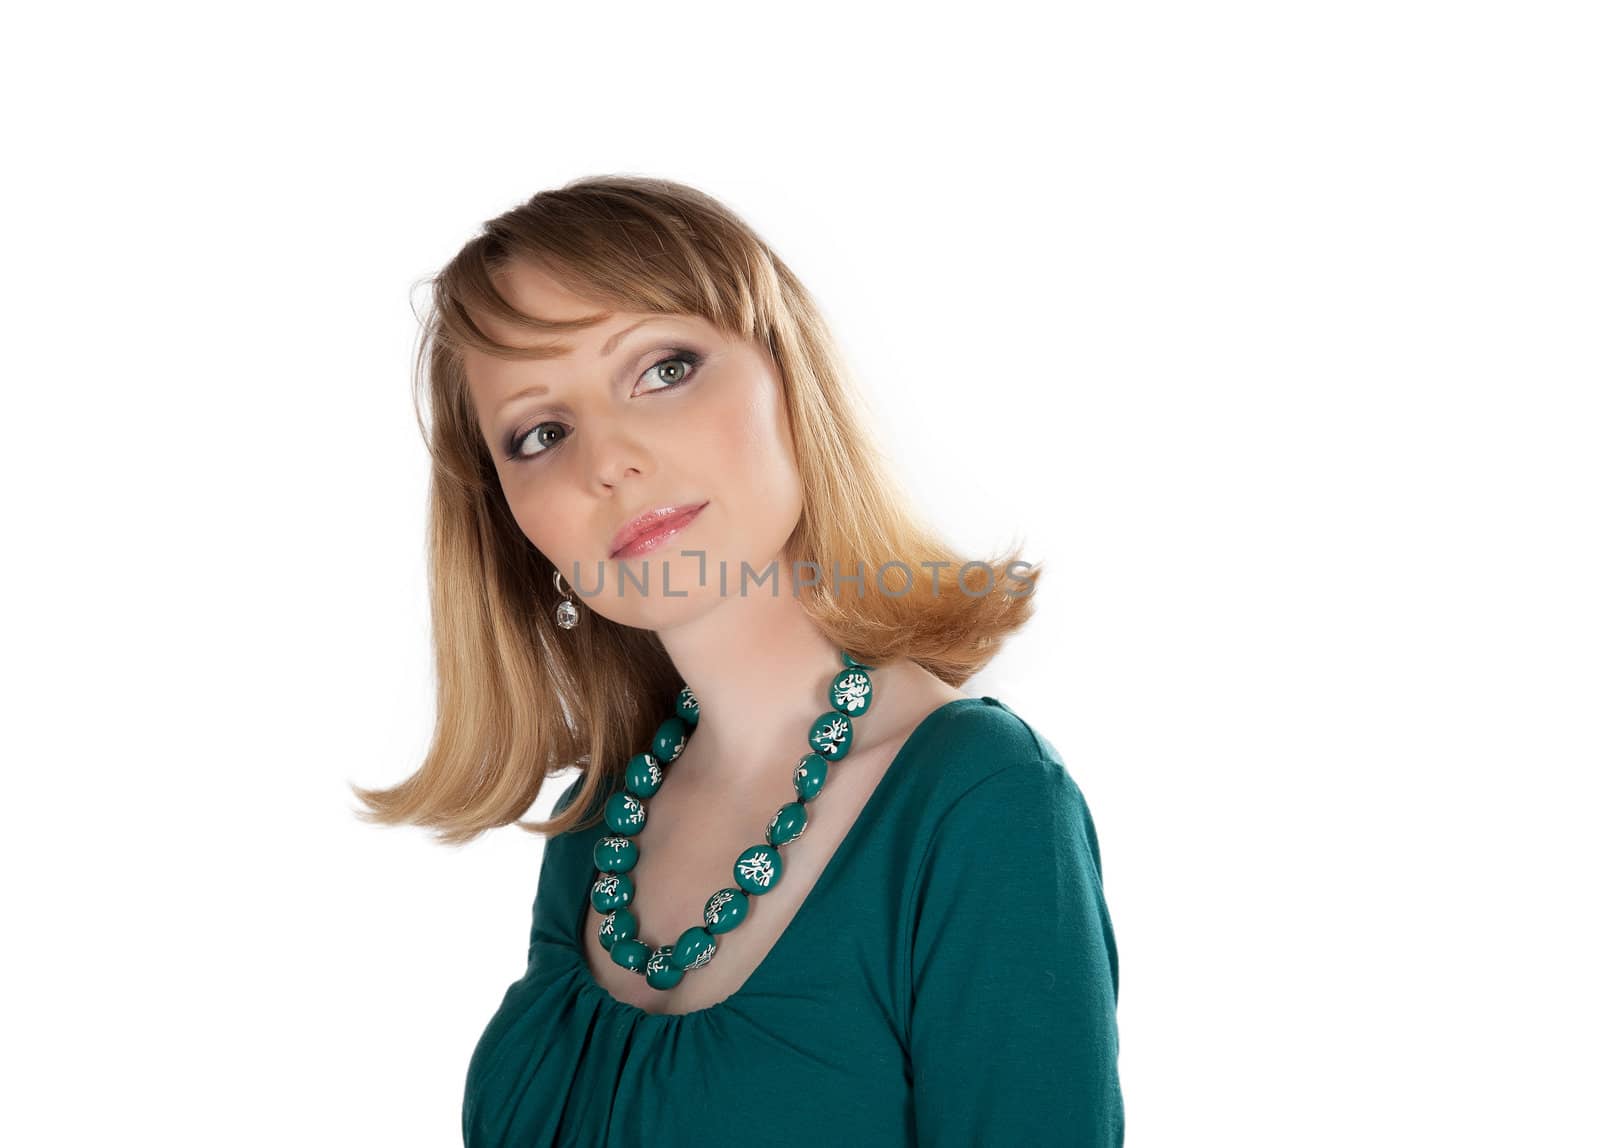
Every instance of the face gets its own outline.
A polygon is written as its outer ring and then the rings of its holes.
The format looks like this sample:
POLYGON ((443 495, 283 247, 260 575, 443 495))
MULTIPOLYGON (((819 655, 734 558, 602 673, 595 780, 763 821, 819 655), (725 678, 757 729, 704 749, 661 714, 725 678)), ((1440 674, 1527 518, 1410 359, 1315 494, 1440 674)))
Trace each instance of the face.
MULTIPOLYGON (((802 497, 778 371, 765 346, 728 337, 697 316, 616 312, 600 325, 559 336, 571 349, 565 357, 511 362, 467 351, 463 363, 479 425, 513 515, 525 537, 561 571, 575 602, 621 624, 658 630, 680 624, 721 602, 721 571, 725 569, 728 598, 739 595, 741 562, 758 574, 778 559, 800 516, 802 497), (641 515, 672 507, 700 510, 675 532, 617 553, 616 537, 641 515), (618 583, 624 564, 632 575, 618 583)), ((499 288, 519 310, 552 319, 582 318, 607 309, 571 293, 535 265, 520 263, 503 273, 499 288)), ((515 346, 530 336, 480 319, 494 339, 515 346)), ((771 593, 769 580, 746 594, 771 593)))

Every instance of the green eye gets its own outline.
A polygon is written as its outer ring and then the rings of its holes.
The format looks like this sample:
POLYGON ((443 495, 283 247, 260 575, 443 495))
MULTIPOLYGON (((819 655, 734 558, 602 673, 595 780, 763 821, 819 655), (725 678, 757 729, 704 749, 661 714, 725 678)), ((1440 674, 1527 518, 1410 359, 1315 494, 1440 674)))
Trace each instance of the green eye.
MULTIPOLYGON (((535 457, 549 449, 551 445, 551 440, 541 435, 545 428, 562 428, 562 424, 553 422, 544 422, 537 425, 526 434, 519 437, 514 441, 512 451, 513 457, 535 457), (541 443, 540 449, 524 456, 522 452, 524 445, 531 441, 541 443)), ((555 438, 554 443, 559 444, 565 437, 564 432, 560 438, 555 438)))

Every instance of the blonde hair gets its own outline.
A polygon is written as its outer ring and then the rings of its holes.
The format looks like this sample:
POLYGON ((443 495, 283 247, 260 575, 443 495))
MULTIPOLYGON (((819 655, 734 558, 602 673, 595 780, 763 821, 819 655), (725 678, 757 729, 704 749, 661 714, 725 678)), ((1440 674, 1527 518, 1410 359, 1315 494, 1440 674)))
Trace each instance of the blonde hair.
POLYGON ((354 788, 366 822, 430 826, 442 843, 460 844, 513 821, 529 832, 554 835, 598 822, 600 796, 620 786, 621 771, 671 711, 681 680, 654 631, 614 623, 593 611, 572 631, 555 625, 554 565, 531 545, 514 521, 474 413, 460 355, 464 347, 506 358, 545 358, 560 351, 506 346, 487 337, 474 316, 486 315, 515 329, 546 333, 587 328, 611 315, 556 322, 521 313, 497 289, 496 274, 515 259, 533 259, 576 294, 619 310, 699 315, 728 336, 767 345, 779 370, 803 492, 803 510, 785 553, 821 573, 816 584, 798 590, 803 608, 833 644, 874 667, 906 657, 955 687, 981 669, 1032 615, 1032 591, 1044 564, 1021 562, 1017 546, 993 561, 968 562, 913 513, 864 417, 866 410, 816 304, 782 260, 732 211, 698 189, 654 177, 606 175, 576 179, 490 220, 435 277, 417 357, 413 401, 425 386, 432 426, 418 419, 432 459, 427 536, 432 629, 436 671, 436 724, 430 748, 417 771, 392 788, 354 788), (545 822, 520 822, 553 773, 584 766, 578 792, 545 822), (889 562, 883 593, 831 594, 828 575, 865 571, 864 586, 889 562), (990 591, 1018 566, 1017 592, 969 592, 976 572, 990 591), (958 573, 938 585, 930 569, 958 573))

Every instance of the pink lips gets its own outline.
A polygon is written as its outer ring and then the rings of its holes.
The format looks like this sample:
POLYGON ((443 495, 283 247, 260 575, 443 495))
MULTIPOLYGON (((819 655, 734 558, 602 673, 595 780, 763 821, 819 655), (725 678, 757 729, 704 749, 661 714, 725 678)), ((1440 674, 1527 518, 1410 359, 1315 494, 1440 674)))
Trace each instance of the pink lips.
POLYGON ((613 540, 612 558, 629 557, 648 552, 689 524, 708 503, 704 502, 699 504, 661 507, 639 516, 622 528, 613 540))

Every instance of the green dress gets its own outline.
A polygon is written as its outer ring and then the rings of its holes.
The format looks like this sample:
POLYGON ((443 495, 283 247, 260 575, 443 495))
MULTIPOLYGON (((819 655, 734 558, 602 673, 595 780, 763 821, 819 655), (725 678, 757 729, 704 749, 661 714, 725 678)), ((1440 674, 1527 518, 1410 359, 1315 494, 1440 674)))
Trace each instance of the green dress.
MULTIPOLYGON (((926 716, 907 739, 787 928, 741 989, 720 1003, 688 1014, 653 1014, 614 998, 592 977, 579 936, 595 874, 593 847, 605 824, 549 839, 538 879, 526 973, 510 986, 472 1055, 466 1078, 463 1124, 465 1148, 744 1146, 826 1148, 920 1146, 1122 1145, 1124 1117, 1118 1069, 1118 957, 1102 887, 1099 848, 1091 813, 1054 747, 1002 702, 987 696, 956 698, 926 716)), ((575 780, 557 802, 562 808, 576 796, 575 780)), ((825 787, 814 815, 828 816, 825 787)))

